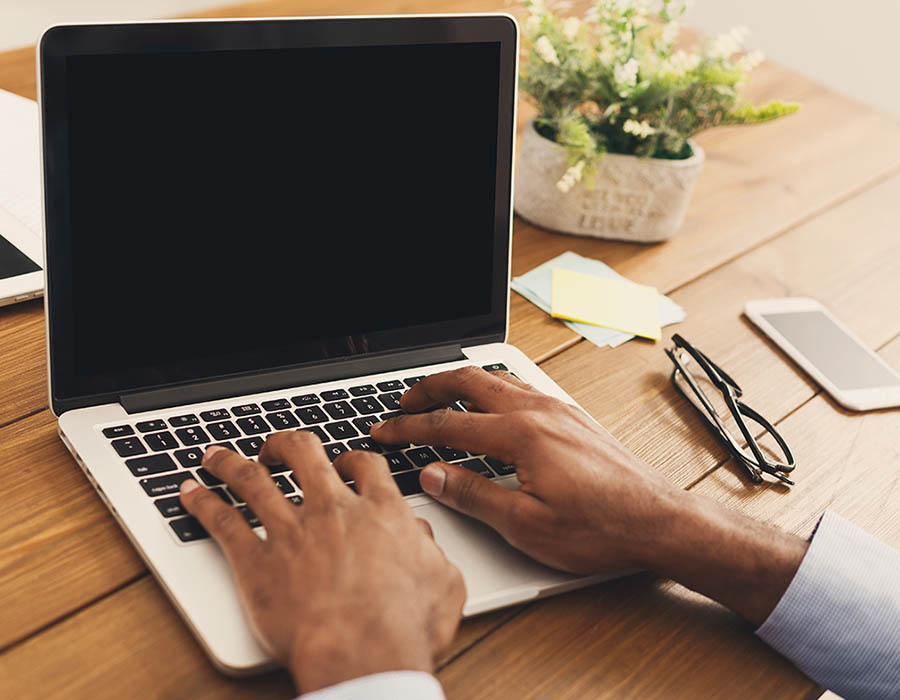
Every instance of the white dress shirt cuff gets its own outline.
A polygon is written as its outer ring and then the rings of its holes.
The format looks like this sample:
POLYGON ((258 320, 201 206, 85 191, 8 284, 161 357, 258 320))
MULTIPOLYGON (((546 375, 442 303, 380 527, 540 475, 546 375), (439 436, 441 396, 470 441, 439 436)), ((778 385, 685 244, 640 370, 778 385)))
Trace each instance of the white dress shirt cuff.
POLYGON ((303 700, 443 700, 445 696, 439 683, 432 675, 418 671, 394 671, 375 674, 350 680, 303 695, 303 700))
POLYGON ((857 699, 900 698, 900 553, 832 512, 826 512, 821 519, 798 571, 779 603, 756 633, 764 641, 789 659, 812 680, 850 700, 857 699))

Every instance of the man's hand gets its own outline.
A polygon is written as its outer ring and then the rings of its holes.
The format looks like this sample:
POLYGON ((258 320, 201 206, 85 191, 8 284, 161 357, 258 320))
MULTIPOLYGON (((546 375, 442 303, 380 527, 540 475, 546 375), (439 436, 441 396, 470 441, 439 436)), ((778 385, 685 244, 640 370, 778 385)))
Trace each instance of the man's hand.
POLYGON ((332 467, 317 436, 303 430, 272 435, 265 443, 258 459, 265 464, 291 466, 304 492, 304 503, 297 507, 284 497, 265 467, 224 448, 209 447, 204 456, 203 465, 246 502, 266 528, 266 540, 259 538, 238 511, 192 480, 182 484, 181 501, 220 544, 233 569, 240 594, 259 641, 274 658, 289 668, 301 694, 362 675, 393 670, 432 670, 437 656, 449 646, 457 628, 465 598, 463 579, 434 542, 428 525, 415 517, 397 489, 384 459, 372 453, 356 451, 342 454, 332 467), (358 494, 344 484, 337 472, 353 478, 358 494))
POLYGON ((728 605, 753 622, 761 623, 781 597, 807 549, 804 541, 761 525, 678 488, 619 443, 583 411, 541 393, 507 373, 490 373, 470 367, 425 377, 402 396, 401 405, 408 413, 371 427, 372 437, 380 442, 443 445, 488 455, 515 466, 521 489, 513 491, 461 467, 438 462, 427 466, 419 477, 424 490, 440 502, 489 524, 514 546, 546 564, 567 571, 586 574, 635 568, 649 569, 671 577, 728 605), (470 412, 430 410, 459 400, 469 402, 470 412))

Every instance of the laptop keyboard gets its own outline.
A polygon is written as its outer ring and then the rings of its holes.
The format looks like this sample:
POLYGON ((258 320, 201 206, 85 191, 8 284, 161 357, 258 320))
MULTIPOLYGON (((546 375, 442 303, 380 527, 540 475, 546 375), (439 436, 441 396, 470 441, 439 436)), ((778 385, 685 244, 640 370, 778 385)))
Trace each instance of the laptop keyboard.
MULTIPOLYGON (((257 456, 267 436, 274 432, 289 430, 308 430, 319 437, 330 460, 349 450, 368 450, 384 455, 400 491, 405 497, 420 494, 419 473, 429 462, 442 461, 458 464, 490 479, 514 473, 514 468, 493 458, 447 447, 416 445, 380 445, 368 435, 373 423, 401 414, 399 400, 403 392, 424 377, 411 377, 299 395, 260 402, 242 404, 160 419, 147 420, 103 428, 102 432, 182 543, 205 539, 209 534, 182 508, 178 494, 181 482, 190 478, 199 480, 229 504, 236 506, 253 528, 260 525, 258 518, 236 494, 200 465, 206 446, 217 445, 230 449, 248 458, 257 456)), ((302 504, 302 492, 288 466, 268 467, 275 483, 296 506, 302 504)), ((486 370, 507 370, 504 364, 497 363, 484 366, 486 370)), ((450 410, 465 411, 464 407, 457 402, 450 410)), ((351 489, 354 482, 345 480, 351 489)))

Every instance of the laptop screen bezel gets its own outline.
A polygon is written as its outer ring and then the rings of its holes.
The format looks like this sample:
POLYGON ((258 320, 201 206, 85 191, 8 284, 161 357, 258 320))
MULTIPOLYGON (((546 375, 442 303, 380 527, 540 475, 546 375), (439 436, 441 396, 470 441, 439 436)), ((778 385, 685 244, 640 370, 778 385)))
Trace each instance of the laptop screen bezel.
POLYGON ((514 142, 518 29, 514 19, 504 14, 171 21, 107 24, 61 25, 46 30, 39 43, 39 66, 44 203, 46 299, 49 379, 51 406, 56 416, 74 408, 116 402, 121 395, 173 386, 197 384, 248 373, 244 370, 196 377, 185 380, 128 382, 114 390, 100 390, 78 376, 74 363, 75 330, 73 326, 70 201, 66 61, 69 56, 222 50, 360 46, 384 46, 439 43, 495 42, 500 44, 497 157, 493 241, 493 276, 490 313, 486 315, 352 336, 367 353, 339 353, 296 365, 259 366, 256 374, 397 351, 457 344, 462 346, 505 341, 507 330, 512 213, 512 169, 514 142))

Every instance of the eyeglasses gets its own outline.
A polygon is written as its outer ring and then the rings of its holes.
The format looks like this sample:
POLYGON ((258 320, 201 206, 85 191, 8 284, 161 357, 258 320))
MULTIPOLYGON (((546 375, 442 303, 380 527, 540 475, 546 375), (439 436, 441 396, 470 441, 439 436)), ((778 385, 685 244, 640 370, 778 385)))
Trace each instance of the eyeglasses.
POLYGON ((672 338, 675 347, 664 350, 675 365, 672 377, 673 384, 693 405, 739 463, 753 483, 764 482, 763 473, 767 473, 788 485, 795 485, 793 481, 785 475, 795 468, 794 458, 785 441, 770 423, 754 410, 741 401, 742 391, 735 381, 704 354, 676 333, 672 338), (783 454, 784 462, 766 457, 747 424, 747 419, 762 427, 776 442, 783 454), (725 406, 737 425, 746 446, 742 445, 725 424, 725 420, 714 404, 720 392, 725 406), (701 368, 707 377, 697 377, 688 369, 692 359, 701 368), (704 383, 710 388, 705 391, 702 387, 704 383))

